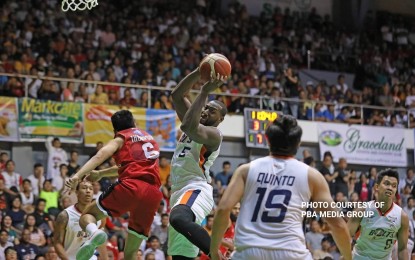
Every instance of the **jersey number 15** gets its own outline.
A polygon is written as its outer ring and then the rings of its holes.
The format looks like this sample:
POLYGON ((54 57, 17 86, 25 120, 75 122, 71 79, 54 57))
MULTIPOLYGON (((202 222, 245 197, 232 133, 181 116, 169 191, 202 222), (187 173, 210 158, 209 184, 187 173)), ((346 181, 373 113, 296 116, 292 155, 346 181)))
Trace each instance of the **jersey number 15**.
MULTIPOLYGON (((268 223, 272 222, 275 223, 279 223, 283 221, 285 217, 287 210, 286 204, 287 206, 290 201, 292 194, 290 190, 282 190, 276 189, 278 190, 271 190, 268 195, 265 202, 265 208, 262 213, 261 217, 261 221, 268 223), (279 215, 275 216, 270 216, 269 213, 270 211, 266 209, 280 209, 279 215), (274 203, 273 201, 275 196, 283 196, 283 203, 274 203)), ((258 218, 259 210, 263 207, 262 205, 267 189, 268 188, 258 188, 256 192, 259 196, 254 211, 251 221, 256 222, 258 218)))

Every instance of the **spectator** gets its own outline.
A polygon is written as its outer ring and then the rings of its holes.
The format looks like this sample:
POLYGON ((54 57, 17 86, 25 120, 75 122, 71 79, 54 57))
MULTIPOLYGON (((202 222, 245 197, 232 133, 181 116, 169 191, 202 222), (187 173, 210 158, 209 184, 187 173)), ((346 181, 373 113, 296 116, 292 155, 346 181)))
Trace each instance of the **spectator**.
POLYGON ((13 247, 13 243, 9 242, 8 240, 9 236, 7 231, 5 229, 1 229, 0 232, 0 259, 5 259, 5 249, 9 247, 13 247))
POLYGON ((14 173, 15 168, 15 164, 13 160, 8 160, 6 163, 6 170, 2 172, 0 178, 4 180, 5 187, 4 191, 8 193, 13 196, 17 196, 20 191, 22 191, 22 188, 23 180, 20 174, 15 172, 14 173))
POLYGON ((159 160, 160 176, 160 180, 162 184, 162 185, 166 184, 168 178, 170 174, 170 169, 171 169, 170 165, 170 161, 164 156, 160 156, 159 160))
POLYGON ((39 191, 41 188, 43 184, 45 179, 44 172, 44 168, 42 164, 38 163, 37 162, 34 166, 34 173, 28 176, 27 179, 31 182, 32 190, 32 191, 35 196, 39 196, 39 191))
POLYGON ((67 176, 70 177, 80 169, 80 166, 78 162, 79 154, 77 151, 73 150, 70 153, 70 158, 69 162, 67 166, 68 167, 68 171, 67 176))
POLYGON ((361 173, 360 177, 360 181, 356 183, 355 187, 354 191, 355 190, 359 196, 360 201, 370 201, 372 197, 372 188, 370 185, 369 179, 365 173, 361 173))
POLYGON ((158 237, 154 236, 151 236, 148 240, 149 244, 150 242, 150 247, 144 251, 144 255, 145 259, 149 259, 147 257, 148 254, 154 254, 155 258, 153 259, 158 260, 165 260, 165 257, 163 251, 160 250, 160 243, 158 237))
POLYGON ((18 255, 16 249, 14 247, 10 246, 11 247, 7 247, 4 252, 5 254, 5 259, 8 260, 16 260, 18 259, 18 255))
POLYGON ((98 182, 93 182, 93 197, 94 199, 98 199, 99 197, 103 192, 101 190, 101 186, 99 182, 97 181, 98 182))
POLYGON ((89 102, 95 104, 109 104, 109 98, 107 94, 103 92, 103 86, 101 85, 97 85, 95 93, 90 95, 89 98, 89 102))
POLYGON ((58 214, 59 212, 58 205, 59 193, 58 191, 54 191, 51 180, 45 180, 44 185, 43 183, 43 188, 40 192, 39 198, 45 199, 46 205, 44 211, 54 216, 58 214))
POLYGON ((407 185, 408 185, 411 187, 411 191, 412 191, 415 184, 415 175, 413 169, 414 168, 407 168, 406 174, 406 178, 402 178, 399 182, 399 190, 397 190, 401 193, 403 192, 403 188, 407 185))
POLYGON ((0 155, 0 169, 1 171, 5 171, 6 169, 6 165, 7 161, 11 160, 10 159, 9 154, 6 152, 1 152, 0 155))
POLYGON ((342 74, 340 74, 337 79, 337 83, 336 87, 337 91, 343 94, 345 94, 349 88, 346 82, 345 81, 345 76, 342 74))
POLYGON ((30 230, 26 229, 25 228, 22 232, 22 237, 20 241, 20 244, 15 247, 18 255, 19 260, 20 259, 27 259, 34 260, 35 258, 39 253, 39 248, 35 245, 31 243, 30 242, 30 238, 31 234, 30 230))
POLYGON ((171 110, 173 109, 173 105, 171 101, 169 99, 166 94, 162 93, 161 93, 154 105, 154 109, 167 109, 171 110))
POLYGON ((2 219, 1 224, 2 229, 8 232, 8 242, 16 244, 18 244, 18 233, 20 233, 21 232, 12 226, 13 221, 11 216, 9 215, 4 215, 2 219), (18 231, 20 232, 17 232, 18 231))
POLYGON ((217 184, 220 189, 222 188, 226 188, 232 175, 231 170, 231 164, 229 161, 225 161, 224 163, 223 161, 222 171, 216 174, 215 178, 217 184))
POLYGON ((67 176, 68 170, 68 166, 65 164, 61 164, 59 167, 60 171, 60 175, 59 176, 55 176, 52 180, 52 185, 55 191, 58 191, 59 193, 63 192, 63 191, 65 187, 64 185, 66 180, 70 178, 67 176))
POLYGON ((124 96, 123 98, 119 100, 119 102, 121 106, 134 107, 137 105, 137 101, 136 99, 132 97, 131 90, 127 88, 124 92, 124 96))
POLYGON ((345 158, 340 158, 339 161, 337 169, 335 171, 338 175, 335 180, 335 193, 342 192, 345 197, 348 197, 348 184, 350 176, 346 171, 347 166, 347 162, 345 158))
POLYGON ((52 220, 50 216, 46 211, 45 213, 46 204, 46 200, 41 198, 39 198, 36 203, 35 210, 33 214, 36 220, 36 224, 35 225, 41 229, 48 237, 52 231, 53 233, 53 224, 52 220))
POLYGON ((403 209, 405 213, 409 216, 412 216, 415 209, 415 199, 413 197, 409 197, 407 200, 407 204, 403 209))
POLYGON ((46 179, 52 179, 56 177, 56 176, 60 176, 60 172, 59 167, 61 164, 65 164, 68 160, 66 151, 61 147, 61 143, 59 138, 48 137, 45 143, 47 151, 48 151, 48 165, 46 175, 46 179))
MULTIPOLYGON (((292 99, 297 99, 298 101, 299 95, 299 80, 297 76, 293 71, 292 67, 288 67, 284 72, 285 80, 285 86, 286 96, 292 99)), ((296 102, 291 102, 289 103, 291 114, 296 118, 298 118, 298 105, 300 105, 296 102)))
POLYGON ((14 197, 11 204, 11 208, 10 209, 6 211, 6 215, 7 215, 11 216, 12 220, 12 226, 18 230, 22 230, 23 227, 26 214, 22 209, 22 205, 20 197, 14 197))
POLYGON ((8 210, 11 201, 12 195, 11 195, 5 191, 5 187, 4 180, 2 179, 0 179, 0 209, 3 213, 7 208, 8 210))
POLYGON ((313 252, 313 259, 334 259, 332 255, 330 254, 331 242, 329 238, 324 237, 321 241, 321 249, 318 249, 313 252))
POLYGON ((29 214, 26 218, 25 224, 24 225, 24 229, 26 229, 30 231, 30 238, 29 242, 32 244, 36 245, 39 249, 40 254, 44 254, 46 253, 48 248, 47 248, 46 244, 47 242, 44 234, 41 229, 40 229, 35 225, 36 221, 34 216, 29 214))
POLYGON ((317 220, 313 219, 310 224, 310 231, 305 234, 306 243, 307 247, 313 255, 314 250, 320 250, 322 249, 321 244, 321 242, 324 237, 324 236, 321 232, 321 228, 319 223, 317 220))
POLYGON ((24 191, 20 192, 20 197, 22 201, 22 208, 26 213, 27 214, 33 213, 34 211, 34 207, 35 197, 32 191, 32 187, 31 182, 29 179, 25 179, 23 182, 23 190, 24 191))
POLYGON ((168 231, 169 221, 169 215, 165 213, 164 212, 161 216, 161 225, 159 225, 155 226, 151 233, 153 235, 151 236, 155 236, 160 239, 159 240, 161 248, 167 248, 168 231))
POLYGON ((46 254, 45 260, 57 260, 59 259, 54 246, 50 246, 49 245, 48 250, 46 254))

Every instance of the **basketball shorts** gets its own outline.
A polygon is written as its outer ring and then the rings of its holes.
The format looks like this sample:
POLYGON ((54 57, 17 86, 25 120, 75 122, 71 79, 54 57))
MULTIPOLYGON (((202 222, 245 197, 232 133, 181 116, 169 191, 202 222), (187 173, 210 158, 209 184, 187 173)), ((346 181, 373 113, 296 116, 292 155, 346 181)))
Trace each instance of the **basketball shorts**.
MULTIPOLYGON (((190 207, 195 215, 195 223, 200 225, 205 218, 210 213, 214 206, 212 186, 207 183, 198 183, 185 186, 180 190, 173 193, 170 199, 170 204, 172 209, 178 205, 186 205, 190 207)), ((199 248, 195 246, 182 235, 173 228, 174 227, 169 226, 168 255, 177 255, 194 258, 199 254, 199 248)))
POLYGON ((121 216, 127 212, 130 212, 128 227, 128 231, 139 238, 146 239, 148 237, 154 217, 162 199, 162 194, 159 187, 137 179, 124 179, 118 181, 111 185, 102 193, 97 201, 97 206, 104 214, 115 217, 121 216))
POLYGON ((286 250, 272 250, 261 248, 247 248, 240 251, 235 251, 231 258, 231 259, 240 260, 265 260, 274 259, 295 260, 313 260, 313 259, 309 251, 302 253, 294 251, 286 250))

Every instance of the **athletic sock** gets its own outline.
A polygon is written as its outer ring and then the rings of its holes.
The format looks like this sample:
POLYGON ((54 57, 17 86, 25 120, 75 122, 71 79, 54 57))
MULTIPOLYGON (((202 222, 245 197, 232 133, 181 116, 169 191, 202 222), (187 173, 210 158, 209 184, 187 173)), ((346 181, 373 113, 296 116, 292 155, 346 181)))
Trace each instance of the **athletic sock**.
POLYGON ((98 228, 96 224, 94 223, 89 223, 86 227, 86 231, 89 236, 90 236, 98 230, 98 228))

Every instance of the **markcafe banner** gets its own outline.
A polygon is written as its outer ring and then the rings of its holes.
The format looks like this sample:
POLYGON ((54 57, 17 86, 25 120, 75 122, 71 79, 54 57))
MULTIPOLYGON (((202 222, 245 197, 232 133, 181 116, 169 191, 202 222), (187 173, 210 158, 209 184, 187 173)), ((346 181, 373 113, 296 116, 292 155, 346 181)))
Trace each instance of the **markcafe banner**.
POLYGON ((48 100, 40 100, 23 98, 18 100, 18 113, 19 131, 20 141, 43 141, 49 136, 59 137, 62 142, 71 143, 81 143, 83 140, 83 111, 81 103, 69 102, 56 102, 48 100))
POLYGON ((403 167, 407 166, 407 150, 405 138, 404 129, 398 129, 383 127, 377 127, 354 125, 341 124, 319 123, 318 126, 319 144, 321 157, 323 160, 323 155, 326 151, 330 151, 334 158, 334 162, 338 162, 339 158, 343 157, 347 159, 348 163, 356 164, 382 166, 403 167))
POLYGON ((18 141, 18 124, 17 122, 18 118, 16 98, 4 97, 0 97, 0 141, 8 141, 6 142, 14 141, 18 141))
MULTIPOLYGON (((176 115, 175 111, 171 110, 148 109, 133 107, 128 109, 132 112, 135 119, 137 127, 143 129, 153 136, 159 145, 161 150, 166 151, 172 151, 175 149, 176 139, 176 123, 175 121, 176 115)), ((98 141, 105 143, 114 138, 114 134, 111 119, 112 114, 120 110, 119 106, 84 104, 85 118, 85 146, 95 146, 98 141)))

